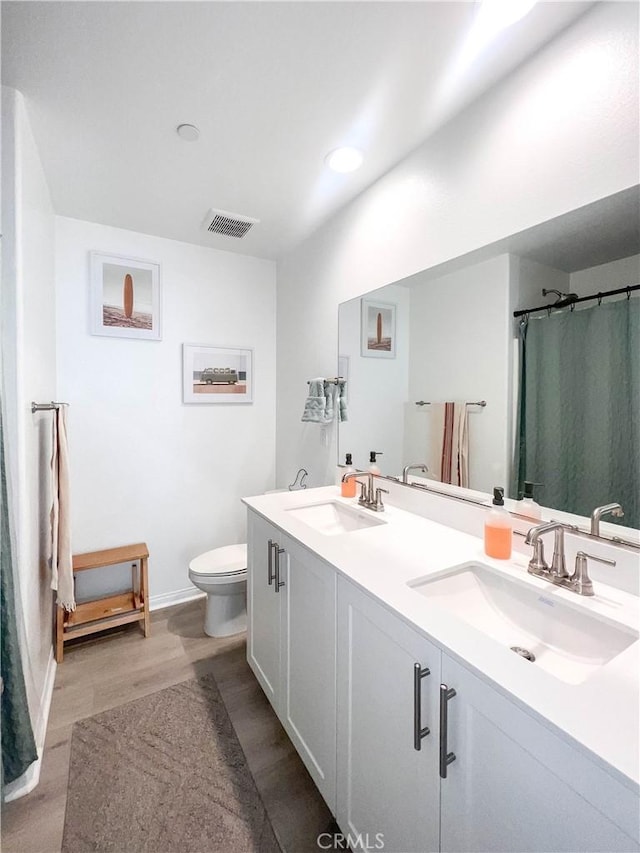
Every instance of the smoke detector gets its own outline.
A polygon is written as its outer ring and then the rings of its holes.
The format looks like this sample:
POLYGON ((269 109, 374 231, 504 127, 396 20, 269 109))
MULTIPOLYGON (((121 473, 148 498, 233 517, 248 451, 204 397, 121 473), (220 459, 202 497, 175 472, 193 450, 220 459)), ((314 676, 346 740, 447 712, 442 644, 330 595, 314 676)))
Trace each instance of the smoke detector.
POLYGON ((243 238, 252 227, 260 221, 254 218, 217 209, 211 209, 208 212, 203 225, 204 228, 211 233, 238 238, 243 238))

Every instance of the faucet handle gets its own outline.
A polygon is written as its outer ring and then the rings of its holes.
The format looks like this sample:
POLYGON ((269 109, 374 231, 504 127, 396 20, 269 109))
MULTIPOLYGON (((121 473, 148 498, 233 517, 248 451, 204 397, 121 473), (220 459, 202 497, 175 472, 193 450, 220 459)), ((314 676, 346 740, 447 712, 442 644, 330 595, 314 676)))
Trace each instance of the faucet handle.
POLYGON ((544 544, 542 538, 536 538, 533 543, 533 555, 529 563, 528 568, 529 573, 546 575, 549 571, 549 566, 546 561, 544 555, 544 544))
POLYGON ((616 566, 616 561, 592 555, 582 551, 578 551, 576 555, 575 570, 570 580, 573 589, 579 594, 589 596, 594 595, 592 582, 588 574, 588 559, 612 566, 616 566))
POLYGON ((605 564, 612 566, 616 566, 616 561, 606 558, 599 557, 595 555, 588 554, 582 551, 578 551, 576 555, 576 563, 579 557, 586 558, 605 564))
POLYGON ((364 505, 368 504, 367 488, 368 490, 368 482, 366 481, 357 480, 360 487, 359 504, 364 505))
POLYGON ((379 487, 375 491, 375 510, 381 511, 385 508, 382 500, 382 493, 388 494, 389 490, 379 487))

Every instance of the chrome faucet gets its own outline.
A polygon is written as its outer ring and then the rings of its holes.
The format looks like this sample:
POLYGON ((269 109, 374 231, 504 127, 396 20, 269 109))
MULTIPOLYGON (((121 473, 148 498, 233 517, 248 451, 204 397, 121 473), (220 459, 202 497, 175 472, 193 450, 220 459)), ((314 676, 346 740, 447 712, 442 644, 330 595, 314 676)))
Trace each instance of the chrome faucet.
POLYGON ((591 527, 590 529, 591 535, 600 536, 600 521, 603 515, 610 514, 616 517, 624 517, 624 512, 620 503, 611 503, 594 509, 591 516, 591 527))
POLYGON ((414 470, 419 470, 425 473, 428 473, 428 468, 426 464, 422 463, 414 464, 407 465, 403 468, 402 479, 402 483, 407 484, 409 471, 414 470))
POLYGON ((525 537, 525 543, 533 546, 533 555, 528 566, 528 572, 584 596, 590 596, 594 595, 592 583, 588 575, 587 566, 587 559, 592 559, 607 565, 615 566, 617 562, 580 551, 577 552, 574 571, 570 577, 566 571, 564 548, 564 530, 578 531, 578 528, 558 522, 541 523, 530 529, 525 537), (549 567, 544 558, 543 542, 540 536, 551 531, 555 532, 554 552, 551 567, 549 567))

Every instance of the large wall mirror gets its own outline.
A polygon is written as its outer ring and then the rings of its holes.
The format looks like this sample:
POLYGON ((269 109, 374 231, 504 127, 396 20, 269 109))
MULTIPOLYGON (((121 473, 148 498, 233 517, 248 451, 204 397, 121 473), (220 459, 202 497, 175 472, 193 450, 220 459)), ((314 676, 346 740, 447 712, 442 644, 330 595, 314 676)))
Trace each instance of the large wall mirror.
POLYGON ((587 516, 595 506, 617 501, 624 505, 623 525, 640 527, 640 442, 640 292, 636 290, 556 309, 528 314, 523 362, 523 328, 513 312, 553 303, 561 297, 551 291, 583 297, 638 285, 640 281, 640 187, 634 187, 455 260, 378 289, 339 306, 339 372, 348 379, 348 420, 339 425, 339 462, 350 452, 357 468, 366 468, 371 450, 382 452, 378 464, 384 474, 401 477, 404 466, 425 463, 430 473, 412 472, 414 476, 442 481, 442 417, 466 403, 468 488, 486 493, 499 484, 515 499, 523 478, 538 483, 536 498, 543 505, 587 516), (569 413, 568 403, 575 398, 589 401, 588 411, 599 410, 598 421, 569 413), (534 319, 550 319, 557 353, 546 339, 536 340, 534 319), (522 442, 525 417, 529 417, 527 448, 514 463, 514 451, 522 442), (520 396, 523 375, 528 382, 525 414, 520 396), (531 425, 534 414, 546 413, 545 427, 531 425), (621 302, 624 319, 613 318, 611 306, 621 302), (583 324, 568 330, 567 315, 583 324), (600 465, 616 452, 616 463, 600 465), (597 328, 588 321, 599 311, 597 328), (541 446, 554 452, 542 458, 541 446))

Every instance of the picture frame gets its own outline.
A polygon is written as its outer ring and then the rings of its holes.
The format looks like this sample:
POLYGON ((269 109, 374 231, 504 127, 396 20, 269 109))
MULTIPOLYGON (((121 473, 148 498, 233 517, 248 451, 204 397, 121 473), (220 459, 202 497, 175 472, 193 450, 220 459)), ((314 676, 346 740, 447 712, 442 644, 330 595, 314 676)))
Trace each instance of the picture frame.
POLYGON ((90 305, 92 334, 97 335, 160 341, 162 336, 161 319, 161 289, 160 264, 152 261, 96 252, 90 252, 90 272, 91 294, 90 305))
POLYGON ((253 348, 223 347, 211 345, 185 344, 183 346, 183 403, 188 404, 253 404, 253 348))
POLYGON ((361 356, 377 358, 396 358, 396 304, 383 302, 373 299, 361 298, 361 356))

